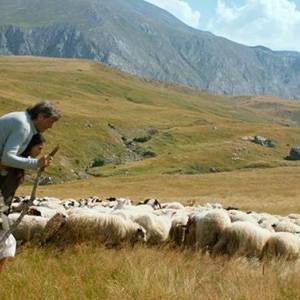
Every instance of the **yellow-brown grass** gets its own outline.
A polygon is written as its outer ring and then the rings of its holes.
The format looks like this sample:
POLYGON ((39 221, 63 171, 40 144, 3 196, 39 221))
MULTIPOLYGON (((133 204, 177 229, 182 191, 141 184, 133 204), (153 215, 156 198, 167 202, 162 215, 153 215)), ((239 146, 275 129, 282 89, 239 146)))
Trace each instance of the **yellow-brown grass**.
POLYGON ((295 264, 272 262, 264 267, 255 260, 238 259, 227 261, 223 259, 212 259, 206 256, 202 256, 198 253, 176 251, 171 249, 165 248, 158 249, 139 247, 132 249, 110 250, 90 244, 84 244, 79 246, 68 248, 62 251, 50 248, 22 248, 17 258, 7 263, 5 270, 1 275, 0 299, 148 299, 176 299, 180 300, 205 299, 300 299, 299 270, 299 263, 295 264))

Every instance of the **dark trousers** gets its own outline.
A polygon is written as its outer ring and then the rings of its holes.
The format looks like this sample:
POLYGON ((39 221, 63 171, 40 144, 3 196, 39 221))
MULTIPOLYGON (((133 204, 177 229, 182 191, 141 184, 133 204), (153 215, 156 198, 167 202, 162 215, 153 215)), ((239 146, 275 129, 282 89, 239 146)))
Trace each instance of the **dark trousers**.
POLYGON ((22 170, 10 168, 7 175, 5 176, 1 176, 0 174, 0 191, 3 197, 5 203, 9 208, 11 205, 12 201, 17 189, 23 180, 24 175, 24 171, 22 170))

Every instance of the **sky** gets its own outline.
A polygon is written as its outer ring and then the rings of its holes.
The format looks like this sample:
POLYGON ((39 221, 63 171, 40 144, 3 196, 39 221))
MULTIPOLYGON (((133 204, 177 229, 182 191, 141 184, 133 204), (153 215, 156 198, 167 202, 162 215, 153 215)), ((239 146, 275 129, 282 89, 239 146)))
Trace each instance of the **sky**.
POLYGON ((144 0, 170 12, 183 22, 192 27, 202 30, 211 32, 216 35, 221 36, 242 44, 252 46, 261 45, 276 50, 289 50, 300 51, 300 0, 144 0))

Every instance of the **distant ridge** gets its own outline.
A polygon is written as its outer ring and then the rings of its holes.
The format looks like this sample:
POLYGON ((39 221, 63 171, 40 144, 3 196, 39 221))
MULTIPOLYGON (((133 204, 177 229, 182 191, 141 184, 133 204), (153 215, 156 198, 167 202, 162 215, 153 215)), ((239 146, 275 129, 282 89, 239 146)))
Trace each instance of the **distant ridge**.
POLYGON ((141 0, 21 0, 1 0, 0 5, 0 55, 32 55, 57 57, 94 59, 105 63, 129 73, 149 79, 179 83, 210 92, 232 95, 270 95, 293 99, 300 99, 300 53, 289 51, 273 51, 263 46, 249 47, 235 43, 207 32, 196 30, 187 26, 165 11, 141 0))

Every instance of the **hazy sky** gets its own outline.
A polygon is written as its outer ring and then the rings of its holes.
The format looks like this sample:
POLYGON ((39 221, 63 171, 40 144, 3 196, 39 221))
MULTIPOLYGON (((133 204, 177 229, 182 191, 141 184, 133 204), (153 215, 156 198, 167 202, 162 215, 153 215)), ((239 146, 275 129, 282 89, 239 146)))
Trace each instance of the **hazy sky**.
POLYGON ((237 42, 247 45, 262 45, 270 48, 274 50, 293 50, 300 51, 300 0, 145 0, 168 11, 185 23, 192 27, 209 31, 217 35, 225 37, 237 42))

